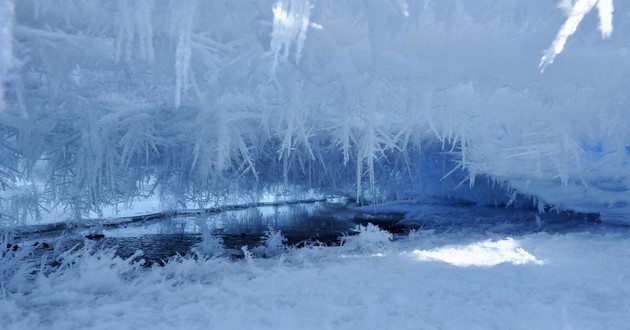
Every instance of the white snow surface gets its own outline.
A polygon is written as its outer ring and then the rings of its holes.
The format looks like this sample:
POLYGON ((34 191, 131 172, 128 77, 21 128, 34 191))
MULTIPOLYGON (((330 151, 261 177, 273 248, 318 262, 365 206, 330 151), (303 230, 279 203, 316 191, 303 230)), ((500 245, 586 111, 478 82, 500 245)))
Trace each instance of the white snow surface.
POLYGON ((173 259, 164 267, 145 269, 105 252, 90 256, 80 250, 56 271, 27 281, 23 279, 35 266, 22 265, 17 275, 10 276, 11 257, 5 256, 0 262, 3 279, 0 303, 0 324, 6 329, 185 329, 387 329, 486 329, 490 328, 537 329, 624 329, 630 320, 630 269, 627 262, 630 257, 628 229, 550 234, 544 233, 509 237, 467 232, 436 235, 430 231, 417 231, 407 238, 394 241, 367 239, 364 243, 338 247, 315 247, 286 251, 272 258, 234 261, 219 257, 197 260, 186 258, 173 259), (481 257, 485 262, 472 262, 481 257))

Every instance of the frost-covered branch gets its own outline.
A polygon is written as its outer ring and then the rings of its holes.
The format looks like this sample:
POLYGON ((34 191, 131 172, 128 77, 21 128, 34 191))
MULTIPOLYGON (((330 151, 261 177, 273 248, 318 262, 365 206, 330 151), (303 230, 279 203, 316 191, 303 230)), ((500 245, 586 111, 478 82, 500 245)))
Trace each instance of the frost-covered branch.
MULTIPOLYGON (((562 52, 569 37, 575 33, 584 16, 597 6, 600 23, 599 28, 603 38, 609 38, 613 29, 612 22, 614 9, 613 4, 613 0, 577 0, 568 12, 568 17, 558 33, 550 48, 546 51, 540 62, 539 66, 542 72, 550 65, 554 62, 556 56, 562 52)), ((567 1, 563 1, 561 7, 568 9, 567 1)))

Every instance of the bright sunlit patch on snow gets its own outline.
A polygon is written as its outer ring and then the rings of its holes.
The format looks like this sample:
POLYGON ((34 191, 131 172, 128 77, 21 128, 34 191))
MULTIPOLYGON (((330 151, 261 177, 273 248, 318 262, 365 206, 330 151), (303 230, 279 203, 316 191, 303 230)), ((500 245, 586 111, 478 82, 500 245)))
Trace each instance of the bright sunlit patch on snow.
POLYGON ((363 258, 383 258, 387 256, 388 255, 382 252, 376 252, 378 253, 366 254, 359 253, 349 254, 341 254, 337 257, 340 259, 344 259, 363 258))
POLYGON ((488 267, 497 265, 503 263, 511 263, 515 265, 520 265, 530 263, 541 265, 545 263, 538 259, 520 247, 519 243, 511 238, 507 238, 503 240, 495 241, 488 240, 464 246, 459 246, 443 247, 432 250, 415 250, 411 253, 420 260, 433 261, 442 261, 459 267, 477 266, 488 267))

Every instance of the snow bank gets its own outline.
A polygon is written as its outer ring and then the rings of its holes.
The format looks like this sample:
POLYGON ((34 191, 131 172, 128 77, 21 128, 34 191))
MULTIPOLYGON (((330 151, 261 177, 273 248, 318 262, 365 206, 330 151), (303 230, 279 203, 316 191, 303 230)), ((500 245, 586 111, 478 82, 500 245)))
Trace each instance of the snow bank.
POLYGON ((581 328, 585 329, 624 328, 628 321, 629 269, 625 261, 630 257, 630 244, 627 233, 603 232, 555 235, 537 234, 515 237, 509 240, 482 237, 477 242, 468 235, 437 235, 422 233, 409 239, 390 242, 387 247, 363 252, 343 246, 332 248, 315 247, 286 251, 273 258, 236 261, 220 258, 196 260, 182 258, 171 260, 166 266, 144 269, 128 260, 122 260, 105 251, 91 255, 80 250, 68 257, 57 270, 34 276, 27 274, 40 265, 19 265, 24 271, 11 275, 6 272, 11 258, 4 255, 0 261, 1 281, 0 320, 5 327, 13 329, 84 328, 98 329, 169 328, 254 328, 273 329, 298 327, 308 329, 335 328, 371 329, 388 328, 414 329, 421 328, 581 328), (451 254, 457 252, 468 268, 426 260, 447 252, 451 254), (493 262, 483 262, 483 267, 474 267, 475 259, 492 257, 493 262))

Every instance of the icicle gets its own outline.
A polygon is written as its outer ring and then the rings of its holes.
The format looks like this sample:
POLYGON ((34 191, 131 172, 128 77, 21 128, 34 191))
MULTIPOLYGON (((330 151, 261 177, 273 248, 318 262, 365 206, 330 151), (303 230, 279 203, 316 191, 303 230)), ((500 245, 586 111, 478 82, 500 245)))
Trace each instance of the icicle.
POLYGON ((175 73, 176 77, 175 96, 175 107, 178 108, 181 104, 182 94, 188 89, 189 77, 189 73, 192 55, 191 42, 194 17, 198 3, 198 0, 183 0, 181 1, 173 2, 174 7, 173 22, 171 29, 172 38, 176 39, 175 62, 175 73))
POLYGON ((609 38, 612 33, 613 28, 612 23, 613 13, 614 11, 613 0, 599 0, 598 5, 598 13, 600 21, 599 29, 600 29, 603 38, 609 38))
POLYGON ((115 55, 117 64, 120 60, 121 54, 123 51, 123 42, 125 45, 126 61, 129 62, 131 57, 131 46, 132 46, 135 33, 134 30, 134 26, 131 21, 131 15, 129 7, 128 0, 118 0, 118 8, 119 16, 117 36, 116 43, 116 53, 115 55))
POLYGON ((15 12, 15 6, 13 0, 0 0, 0 111, 4 111, 6 106, 4 99, 5 93, 4 88, 4 84, 10 69, 11 69, 13 62, 13 32, 15 12))
MULTIPOLYGON (((310 25, 310 14, 313 7, 308 0, 279 0, 272 8, 274 17, 271 44, 271 51, 273 55, 272 73, 275 73, 281 53, 284 60, 288 60, 289 54, 294 43, 295 45, 295 60, 298 64, 306 38, 307 30, 310 25)), ((318 24, 313 26, 321 28, 318 24)))
POLYGON ((137 37, 139 45, 139 52, 141 59, 150 63, 154 60, 153 38, 152 15, 154 4, 153 0, 138 0, 130 3, 129 0, 118 0, 118 27, 116 43, 116 62, 119 62, 122 54, 124 52, 126 62, 130 62, 133 51, 133 46, 137 37))

